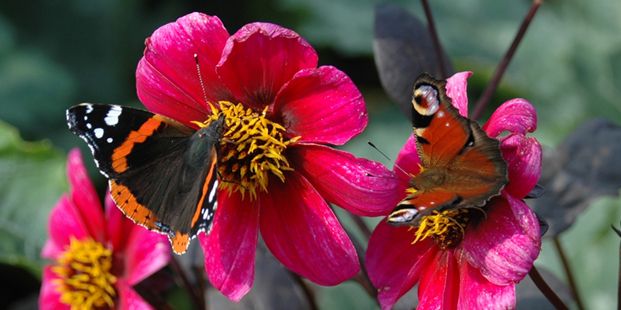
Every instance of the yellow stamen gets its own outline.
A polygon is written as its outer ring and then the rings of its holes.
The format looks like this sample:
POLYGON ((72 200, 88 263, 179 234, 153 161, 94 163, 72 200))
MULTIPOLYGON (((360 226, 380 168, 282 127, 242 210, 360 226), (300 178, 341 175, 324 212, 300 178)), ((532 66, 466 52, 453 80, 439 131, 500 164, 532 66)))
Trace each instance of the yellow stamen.
POLYGON ((54 281, 61 296, 60 298, 61 302, 71 306, 71 310, 77 310, 114 308, 114 300, 117 295, 117 293, 113 286, 117 279, 111 272, 113 256, 111 250, 107 248, 102 244, 91 239, 79 240, 71 237, 70 244, 60 256, 52 270, 59 278, 54 281))
POLYGON ((435 211, 431 214, 422 218, 415 234, 416 237, 412 244, 424 240, 429 237, 432 237, 437 244, 443 249, 456 247, 461 241, 465 233, 465 229, 470 219, 468 216, 469 210, 467 209, 461 209, 452 211, 449 210, 441 212, 435 211))
POLYGON ((223 101, 219 103, 220 111, 212 106, 212 114, 204 123, 193 122, 204 128, 224 114, 226 126, 222 137, 219 167, 219 171, 223 182, 220 183, 221 188, 229 188, 229 194, 239 190, 243 198, 247 189, 250 193, 250 199, 256 199, 258 189, 267 192, 268 181, 270 173, 276 176, 284 183, 285 179, 284 171, 293 171, 283 153, 287 147, 295 144, 300 136, 287 140, 282 134, 287 130, 279 124, 267 119, 267 107, 260 113, 249 108, 245 108, 241 103, 235 104, 223 101))

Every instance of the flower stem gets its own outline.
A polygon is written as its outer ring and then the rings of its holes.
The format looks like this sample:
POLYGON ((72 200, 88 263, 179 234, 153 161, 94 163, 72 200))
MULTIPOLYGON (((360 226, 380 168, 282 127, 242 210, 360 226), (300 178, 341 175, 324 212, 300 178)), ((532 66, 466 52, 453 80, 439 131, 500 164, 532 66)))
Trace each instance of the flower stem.
POLYGON ((442 55, 442 51, 441 47, 435 26, 434 20, 431 11, 430 7, 427 0, 421 0, 425 13, 428 22, 428 26, 432 39, 436 53, 438 61, 442 75, 441 79, 446 79, 448 76, 442 55))
POLYGON ((193 304, 196 309, 207 309, 207 306, 205 305, 203 296, 196 291, 194 287, 190 282, 182 267, 174 256, 172 256, 170 262, 171 267, 182 283, 183 286, 190 296, 193 304))
POLYGON ((294 272, 286 268, 285 268, 289 273, 294 280, 302 290, 308 302, 308 303, 310 310, 317 310, 319 309, 316 302, 314 293, 311 289, 303 280, 301 276, 294 272))
MULTIPOLYGON (((365 251, 361 244, 357 240, 346 228, 344 228, 349 237, 353 244, 358 256, 359 262, 361 269, 359 273, 352 278, 352 280, 358 282, 365 290, 369 296, 377 300, 377 291, 374 287, 369 277, 366 269, 365 258, 365 251)), ((354 221, 365 237, 368 242, 371 235, 371 232, 366 225, 360 216, 347 212, 354 221)))
POLYGON ((529 273, 529 275, 533 281, 539 289, 555 308, 561 310, 570 310, 567 306, 549 286, 542 277, 535 266, 533 265, 529 273))
POLYGON ((571 292, 575 299, 579 310, 583 310, 584 307, 577 289, 576 283, 574 277, 563 249, 558 236, 555 236, 553 239, 556 248, 562 263, 565 272, 568 280, 571 292))
MULTIPOLYGON (((619 257, 619 267, 618 286, 618 296, 617 294, 618 304, 617 309, 620 310, 621 310, 621 248, 620 246, 619 257)), ((621 237, 621 231, 616 228, 612 225, 611 226, 612 228, 619 237, 621 237)))
POLYGON ((363 219, 359 216, 352 213, 348 212, 349 215, 351 219, 352 219, 366 239, 368 242, 369 238, 370 240, 371 232, 366 224, 363 219))
POLYGON ((529 10, 524 19, 520 28, 513 41, 513 42, 497 68, 494 76, 481 96, 475 107, 474 111, 471 118, 476 120, 480 118, 484 110, 498 86, 498 85, 516 50, 532 20, 543 0, 534 0, 529 10))

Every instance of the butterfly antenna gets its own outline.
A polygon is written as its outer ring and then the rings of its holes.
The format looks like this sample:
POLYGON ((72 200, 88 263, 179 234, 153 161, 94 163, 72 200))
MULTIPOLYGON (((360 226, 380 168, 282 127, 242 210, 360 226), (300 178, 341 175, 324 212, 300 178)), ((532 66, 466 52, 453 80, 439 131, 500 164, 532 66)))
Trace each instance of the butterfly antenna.
POLYGON ((237 185, 245 189, 245 190, 250 191, 249 188, 248 188, 239 182, 238 182, 234 180, 227 180, 223 179, 222 175, 221 174, 218 169, 218 171, 217 171, 219 178, 220 176, 221 181, 227 183, 232 183, 237 185))
POLYGON ((393 163, 395 167, 396 167, 405 174, 407 175, 411 175, 408 173, 394 162, 393 160, 375 146, 372 142, 368 141, 367 142, 368 144, 382 155, 388 160, 393 163))
POLYGON ((200 69, 199 63, 199 59, 197 54, 194 54, 195 61, 197 69, 197 71, 201 88, 202 89, 205 102, 206 103, 208 103, 207 95, 206 94, 206 90, 203 82, 202 75, 200 69))
POLYGON ((462 236, 465 236, 465 232, 464 228, 458 221, 451 217, 444 214, 439 214, 442 216, 446 218, 450 221, 451 221, 457 225, 460 229, 462 233, 462 236))

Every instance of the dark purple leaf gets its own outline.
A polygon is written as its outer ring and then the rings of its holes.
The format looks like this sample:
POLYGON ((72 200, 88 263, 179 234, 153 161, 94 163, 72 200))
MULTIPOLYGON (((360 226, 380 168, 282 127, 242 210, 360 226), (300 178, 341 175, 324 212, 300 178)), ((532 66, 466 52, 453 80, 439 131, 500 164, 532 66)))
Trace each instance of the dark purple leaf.
POLYGON ((549 152, 544 152, 541 177, 539 182, 547 192, 540 198, 526 201, 533 210, 548 221, 550 227, 547 236, 553 237, 565 230, 575 221, 579 214, 587 208, 598 197, 604 195, 617 196, 621 187, 621 163, 619 155, 621 151, 621 128, 607 120, 598 118, 586 122, 572 132, 558 148, 549 152))
MULTIPOLYGON (((443 75, 440 68, 440 63, 428 27, 403 8, 390 3, 378 3, 375 7, 374 36, 374 55, 381 82, 388 95, 398 104, 407 117, 411 119, 412 99, 413 86, 416 79, 423 72, 439 78, 443 75)), ((444 51, 440 51, 445 67, 449 73, 454 72, 444 51)))

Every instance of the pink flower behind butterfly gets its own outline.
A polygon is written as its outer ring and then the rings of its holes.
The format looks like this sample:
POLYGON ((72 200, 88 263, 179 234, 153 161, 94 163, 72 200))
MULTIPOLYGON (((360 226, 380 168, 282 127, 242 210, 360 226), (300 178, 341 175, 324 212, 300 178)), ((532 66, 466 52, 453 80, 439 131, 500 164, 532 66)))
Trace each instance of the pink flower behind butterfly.
POLYGON ((79 149, 69 152, 67 168, 70 186, 70 194, 62 196, 51 212, 49 223, 49 236, 41 255, 54 262, 44 267, 39 305, 39 309, 153 309, 132 287, 168 264, 170 257, 169 242, 165 236, 151 232, 135 224, 124 216, 107 194, 105 202, 105 214, 98 197, 85 169, 79 149))
MULTIPOLYGON (((378 298, 383 309, 390 309, 396 301, 418 283, 419 309, 515 309, 515 285, 529 272, 540 251, 541 241, 539 224, 535 215, 522 200, 535 186, 541 172, 541 147, 536 139, 524 136, 536 129, 536 113, 531 104, 522 99, 514 99, 502 104, 482 128, 491 136, 501 141, 500 147, 503 157, 508 163, 508 175, 510 183, 502 191, 500 196, 493 197, 483 208, 487 216, 468 222, 462 240, 455 246, 443 248, 431 238, 414 242, 416 230, 408 226, 392 227, 382 221, 372 233, 366 256, 367 268, 372 282, 378 290, 378 298), (510 133, 505 136, 498 136, 505 131, 510 133)), ((471 75, 470 71, 456 74, 447 80, 447 94, 463 116, 467 116, 466 79, 471 75)), ((417 154, 414 134, 398 155, 396 164, 411 174, 418 174, 420 161, 417 154)), ((406 180, 399 185, 402 199, 406 194, 405 189, 410 185, 406 180)), ((404 181, 410 177, 397 169, 396 174, 404 181)))
POLYGON ((359 91, 345 73, 331 66, 317 67, 318 58, 314 49, 295 32, 270 23, 250 23, 231 36, 218 18, 198 13, 192 13, 160 28, 146 41, 146 48, 136 72, 138 96, 148 109, 197 128, 223 116, 227 119, 227 128, 223 137, 218 165, 221 181, 218 193, 218 206, 210 235, 198 235, 205 254, 206 271, 212 284, 231 300, 238 301, 247 293, 253 283, 256 251, 259 231, 274 256, 288 268, 321 285, 336 285, 354 276, 360 269, 355 248, 325 200, 356 214, 373 216, 385 213, 395 203, 396 181, 384 177, 392 174, 381 165, 326 146, 340 145, 361 132, 368 122, 365 104, 359 91))

